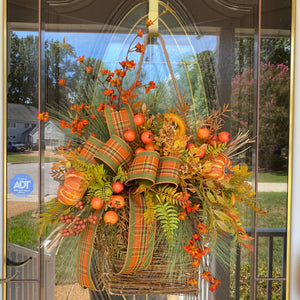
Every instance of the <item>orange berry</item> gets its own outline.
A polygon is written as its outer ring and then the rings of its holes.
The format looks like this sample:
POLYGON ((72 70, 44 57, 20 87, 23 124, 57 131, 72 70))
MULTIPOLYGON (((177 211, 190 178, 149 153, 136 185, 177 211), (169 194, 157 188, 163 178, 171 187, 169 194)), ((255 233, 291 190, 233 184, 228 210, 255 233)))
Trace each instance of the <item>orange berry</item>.
POLYGON ((145 149, 141 147, 138 147, 135 151, 135 155, 136 155, 141 152, 145 151, 145 149))
POLYGON ((116 182, 112 184, 112 188, 113 192, 117 194, 121 193, 124 189, 124 185, 119 181, 116 181, 116 182))
POLYGON ((111 225, 115 224, 118 220, 118 216, 116 212, 114 211, 107 211, 104 216, 104 222, 111 225))
POLYGON ((92 198, 91 201, 91 205, 94 209, 98 210, 104 206, 104 202, 103 199, 102 199, 98 196, 96 196, 92 198))
POLYGON ((142 133, 141 138, 142 142, 146 144, 151 143, 153 141, 154 137, 153 133, 150 131, 146 131, 142 133))
POLYGON ((231 136, 230 135, 227 131, 223 131, 218 134, 218 138, 221 143, 227 143, 230 139, 231 136))
POLYGON ((219 141, 218 136, 214 135, 211 135, 208 140, 210 145, 213 146, 216 144, 217 145, 219 141))
POLYGON ((208 138, 210 133, 208 129, 209 128, 204 127, 199 129, 198 128, 197 134, 198 138, 202 139, 206 139, 208 138))
POLYGON ((122 208, 125 204, 125 200, 123 196, 119 195, 112 195, 110 199, 111 199, 111 207, 118 209, 122 208))
POLYGON ((155 144, 152 142, 148 143, 145 145, 145 150, 150 151, 155 151, 155 144))
POLYGON ((143 124, 145 121, 145 117, 141 114, 138 114, 134 115, 134 116, 133 120, 135 124, 135 125, 139 126, 143 124))
POLYGON ((125 140, 129 142, 131 142, 135 140, 136 136, 136 134, 134 130, 130 129, 126 131, 124 135, 125 140))

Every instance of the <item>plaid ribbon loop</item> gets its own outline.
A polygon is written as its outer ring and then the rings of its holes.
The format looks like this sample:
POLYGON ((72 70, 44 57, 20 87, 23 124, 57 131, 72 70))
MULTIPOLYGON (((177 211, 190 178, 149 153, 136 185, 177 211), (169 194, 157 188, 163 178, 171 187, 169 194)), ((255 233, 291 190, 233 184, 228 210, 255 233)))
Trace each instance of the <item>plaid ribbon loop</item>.
POLYGON ((109 167, 116 174, 118 169, 121 164, 127 169, 131 163, 133 158, 133 153, 131 148, 124 140, 114 134, 99 150, 95 155, 95 159, 98 163, 102 163, 109 167))
POLYGON ((134 182, 136 183, 141 182, 151 185, 155 184, 157 171, 158 170, 159 162, 159 155, 157 152, 153 151, 144 151, 139 153, 135 156, 128 173, 128 179, 126 183, 127 185, 134 182))

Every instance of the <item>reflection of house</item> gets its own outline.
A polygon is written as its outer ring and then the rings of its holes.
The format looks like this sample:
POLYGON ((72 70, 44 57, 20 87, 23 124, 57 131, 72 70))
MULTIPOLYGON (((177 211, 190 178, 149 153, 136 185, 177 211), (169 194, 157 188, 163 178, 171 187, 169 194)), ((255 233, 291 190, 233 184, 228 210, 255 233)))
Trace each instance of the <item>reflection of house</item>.
MULTIPOLYGON (((61 129, 59 123, 56 122, 51 120, 48 120, 45 124, 45 131, 44 129, 45 134, 44 138, 45 142, 45 149, 51 149, 51 150, 55 149, 61 145, 65 144, 65 135, 61 129)), ((37 145, 39 137, 38 132, 38 128, 36 127, 31 131, 30 135, 32 140, 33 145, 37 145)))
MULTIPOLYGON (((39 137, 38 136, 38 122, 37 118, 38 112, 37 108, 28 105, 9 103, 7 105, 7 134, 8 142, 20 144, 25 144, 26 146, 30 146, 37 145, 39 137)), ((44 124, 45 128, 44 132, 45 146, 46 149, 54 149, 65 142, 65 135, 60 128, 59 124, 51 120, 49 120, 44 124)))
POLYGON ((35 126, 36 128, 38 123, 37 116, 37 108, 27 105, 11 103, 7 103, 7 134, 8 142, 25 144, 27 145, 32 144, 32 139, 31 141, 30 133, 35 126))

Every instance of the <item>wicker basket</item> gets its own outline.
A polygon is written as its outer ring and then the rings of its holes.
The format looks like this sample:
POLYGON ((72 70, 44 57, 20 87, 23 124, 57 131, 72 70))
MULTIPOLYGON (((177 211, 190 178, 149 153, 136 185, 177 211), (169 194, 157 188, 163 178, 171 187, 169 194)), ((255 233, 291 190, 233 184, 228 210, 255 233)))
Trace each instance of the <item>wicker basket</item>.
MULTIPOLYGON (((118 274, 118 270, 120 270, 124 264, 124 258, 127 249, 124 249, 124 254, 122 258, 105 245, 108 233, 104 234, 102 230, 102 238, 98 238, 95 244, 95 256, 97 269, 96 274, 98 284, 106 289, 109 294, 116 295, 131 295, 154 294, 179 294, 196 295, 200 292, 197 285, 192 286, 187 284, 187 278, 191 277, 198 278, 198 269, 191 265, 192 259, 187 255, 181 258, 181 261, 174 264, 171 271, 169 266, 170 252, 167 251, 166 241, 162 239, 156 242, 151 263, 147 269, 127 274, 118 274)), ((118 231, 116 237, 120 244, 127 245, 128 234, 126 229, 128 228, 128 218, 126 218, 128 211, 124 211, 124 217, 118 225, 118 231)))

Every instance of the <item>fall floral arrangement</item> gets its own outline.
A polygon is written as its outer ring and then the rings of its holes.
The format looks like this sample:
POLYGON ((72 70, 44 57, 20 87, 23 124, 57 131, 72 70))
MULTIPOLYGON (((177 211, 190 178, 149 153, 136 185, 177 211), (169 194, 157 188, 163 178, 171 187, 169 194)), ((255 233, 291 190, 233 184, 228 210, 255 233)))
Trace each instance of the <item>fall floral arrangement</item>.
MULTIPOLYGON (((52 165, 52 177, 60 182, 56 197, 47 203, 47 208, 40 218, 41 233, 50 224, 55 226, 49 238, 51 247, 64 238, 79 235, 76 258, 77 262, 77 277, 80 285, 96 290, 106 287, 112 293, 122 292, 139 293, 133 287, 138 281, 139 276, 149 276, 142 283, 145 294, 145 281, 153 283, 156 267, 165 264, 164 275, 159 275, 159 283, 166 277, 168 283, 156 293, 186 293, 189 286, 197 294, 199 277, 208 282, 210 291, 216 290, 220 282, 210 271, 207 254, 214 251, 215 246, 223 236, 231 235, 241 245, 251 250, 250 238, 246 233, 239 218, 241 205, 245 205, 261 213, 255 202, 251 185, 246 182, 250 175, 247 166, 232 165, 231 157, 249 141, 246 134, 239 133, 234 139, 228 132, 223 130, 224 121, 229 111, 227 105, 192 123, 190 116, 191 104, 183 97, 178 97, 168 112, 154 115, 137 96, 138 89, 148 93, 156 87, 153 81, 143 85, 138 79, 127 89, 123 88, 124 77, 135 68, 136 63, 128 58, 132 51, 144 54, 145 46, 139 42, 135 44, 136 39, 143 37, 144 33, 139 29, 135 38, 130 46, 125 60, 120 62, 120 68, 113 71, 102 69, 97 75, 92 66, 85 63, 84 55, 77 57, 68 47, 64 40, 62 45, 74 55, 79 63, 85 65, 86 72, 104 88, 103 99, 98 103, 74 103, 69 99, 70 107, 65 119, 60 121, 61 128, 68 128, 74 136, 67 145, 59 148, 60 161, 52 165), (135 276, 129 291, 121 284, 133 275, 135 276), (97 270, 91 270, 92 256, 96 260, 97 270), (119 286, 114 290, 110 285, 114 280, 119 286), (150 269, 151 273, 144 273, 150 269)), ((38 119, 46 121, 49 113, 39 113, 38 119)), ((67 80, 63 77, 58 83, 67 90, 67 80)), ((155 293, 153 284, 147 293, 155 293)), ((147 26, 151 26, 151 21, 147 20, 147 26)))

